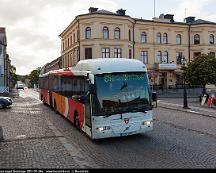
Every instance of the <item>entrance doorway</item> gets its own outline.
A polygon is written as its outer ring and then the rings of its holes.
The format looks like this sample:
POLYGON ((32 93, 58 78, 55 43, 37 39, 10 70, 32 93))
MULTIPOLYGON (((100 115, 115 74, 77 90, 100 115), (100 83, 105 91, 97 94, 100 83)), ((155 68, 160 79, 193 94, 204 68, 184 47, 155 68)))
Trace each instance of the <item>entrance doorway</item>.
POLYGON ((159 75, 159 85, 160 85, 162 89, 167 89, 167 72, 160 72, 159 75))

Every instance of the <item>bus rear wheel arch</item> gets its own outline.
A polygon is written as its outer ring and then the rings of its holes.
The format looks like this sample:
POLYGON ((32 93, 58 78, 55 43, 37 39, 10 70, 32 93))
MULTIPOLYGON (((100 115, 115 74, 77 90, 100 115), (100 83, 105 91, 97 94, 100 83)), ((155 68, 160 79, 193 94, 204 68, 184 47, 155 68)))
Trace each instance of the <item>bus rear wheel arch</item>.
POLYGON ((74 114, 74 126, 79 130, 81 130, 80 125, 79 119, 79 115, 77 111, 75 111, 74 114))

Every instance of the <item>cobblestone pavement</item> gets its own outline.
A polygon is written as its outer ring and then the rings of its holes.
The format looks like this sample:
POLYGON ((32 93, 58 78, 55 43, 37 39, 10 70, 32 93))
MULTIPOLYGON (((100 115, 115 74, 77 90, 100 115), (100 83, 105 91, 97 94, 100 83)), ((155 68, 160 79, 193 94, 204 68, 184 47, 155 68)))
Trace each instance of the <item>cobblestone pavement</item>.
POLYGON ((216 168, 216 130, 215 126, 216 122, 215 118, 209 117, 187 112, 180 111, 159 107, 154 110, 154 130, 145 134, 142 134, 119 138, 112 138, 93 141, 87 137, 84 133, 78 131, 73 127, 71 123, 62 116, 55 114, 49 107, 42 104, 37 100, 38 93, 31 91, 25 91, 20 94, 20 98, 15 99, 15 102, 11 109, 4 110, 0 110, 0 124, 3 128, 5 136, 5 141, 0 143, 0 168, 72 168, 77 167, 86 168, 90 167, 97 168, 216 168))

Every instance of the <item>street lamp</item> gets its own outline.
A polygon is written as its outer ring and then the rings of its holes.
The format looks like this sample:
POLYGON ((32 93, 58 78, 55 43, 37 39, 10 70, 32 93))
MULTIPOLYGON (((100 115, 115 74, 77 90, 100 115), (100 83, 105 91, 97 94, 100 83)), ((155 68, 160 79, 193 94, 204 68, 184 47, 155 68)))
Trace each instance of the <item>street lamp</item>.
MULTIPOLYGON (((185 74, 183 74, 183 85, 184 89, 183 100, 183 108, 185 109, 189 109, 188 104, 187 97, 187 93, 185 81, 185 74)), ((184 72, 187 64, 187 59, 183 56, 181 60, 181 62, 184 67, 184 72)))

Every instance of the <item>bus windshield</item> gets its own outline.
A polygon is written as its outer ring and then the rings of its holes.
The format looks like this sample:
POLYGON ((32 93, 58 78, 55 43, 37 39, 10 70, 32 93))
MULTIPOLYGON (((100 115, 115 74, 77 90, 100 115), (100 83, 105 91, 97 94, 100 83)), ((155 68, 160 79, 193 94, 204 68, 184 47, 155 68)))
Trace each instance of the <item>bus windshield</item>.
POLYGON ((128 73, 123 73, 101 74, 95 76, 96 90, 96 94, 93 98, 93 110, 94 110, 93 114, 96 116, 109 116, 115 114, 119 114, 129 112, 145 112, 152 109, 151 102, 151 97, 147 74, 146 72, 132 72, 128 73))

